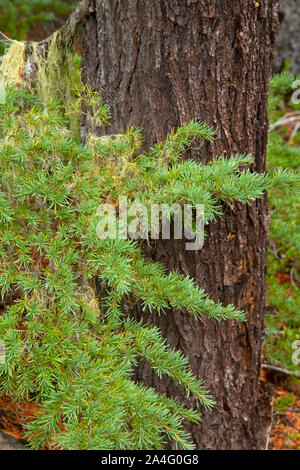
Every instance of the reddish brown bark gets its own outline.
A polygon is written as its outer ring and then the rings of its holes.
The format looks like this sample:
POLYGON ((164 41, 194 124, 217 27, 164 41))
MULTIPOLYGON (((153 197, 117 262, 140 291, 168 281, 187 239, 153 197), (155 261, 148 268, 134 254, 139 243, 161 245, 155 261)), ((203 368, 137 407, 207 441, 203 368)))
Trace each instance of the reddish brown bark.
MULTIPOLYGON (((111 128, 99 129, 99 134, 119 132, 133 125, 144 129, 146 147, 161 139, 174 127, 193 118, 208 122, 216 127, 217 137, 214 143, 204 145, 192 153, 193 158, 206 162, 215 154, 252 153, 255 160, 253 168, 260 172, 265 169, 267 133, 267 95, 277 21, 275 0, 259 2, 238 0, 142 0, 95 0, 95 12, 87 21, 84 28, 83 65, 85 78, 99 92, 104 102, 110 105, 113 116, 111 128)), ((238 325, 231 321, 220 326, 210 320, 194 321, 190 316, 180 312, 169 312, 165 317, 147 316, 147 320, 158 324, 171 345, 181 349, 189 358, 194 372, 205 380, 217 403, 214 410, 204 413, 202 426, 188 425, 198 449, 255 449, 261 445, 261 423, 258 402, 258 387, 264 326, 266 247, 268 218, 266 200, 260 200, 248 207, 236 204, 232 207, 224 206, 224 215, 209 226, 209 235, 202 250, 195 252, 186 252, 181 241, 166 241, 157 243, 146 251, 149 256, 164 263, 170 269, 176 268, 195 278, 198 285, 205 288, 213 299, 232 304, 247 311, 247 323, 238 325)), ((159 380, 149 366, 141 365, 136 376, 159 390, 184 400, 184 393, 165 378, 159 380)), ((88 131, 87 123, 83 122, 83 135, 88 131)))

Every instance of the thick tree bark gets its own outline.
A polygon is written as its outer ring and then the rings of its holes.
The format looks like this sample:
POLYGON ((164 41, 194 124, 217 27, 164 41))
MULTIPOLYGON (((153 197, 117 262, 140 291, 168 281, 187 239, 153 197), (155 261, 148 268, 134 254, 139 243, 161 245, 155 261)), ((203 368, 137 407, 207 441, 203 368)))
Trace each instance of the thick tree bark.
MULTIPOLYGON (((99 133, 117 133, 133 125, 144 129, 146 147, 164 138, 171 129, 193 118, 208 122, 217 129, 216 141, 192 152, 193 158, 206 162, 214 155, 241 153, 251 153, 255 160, 254 169, 260 172, 265 169, 267 133, 267 95, 277 21, 275 0, 268 0, 260 2, 237 0, 95 0, 95 12, 87 21, 84 27, 83 66, 86 80, 99 91, 104 102, 110 105, 113 116, 112 126, 106 129, 99 129, 99 133)), ((180 312, 171 312, 159 319, 153 314, 145 319, 157 323, 170 344, 182 350, 189 358, 194 372, 205 380, 217 403, 214 410, 204 413, 202 426, 187 425, 198 449, 256 449, 261 445, 258 387, 264 326, 266 247, 268 218, 266 200, 260 200, 248 207, 239 204, 224 207, 224 215, 209 226, 209 235, 202 250, 197 252, 185 251, 183 242, 171 240, 157 243, 147 250, 148 255, 164 263, 168 269, 177 268, 186 274, 194 277, 198 285, 205 288, 213 298, 226 304, 231 303, 247 311, 247 323, 239 325, 229 321, 220 326, 210 320, 194 321, 191 316, 180 312)), ((184 400, 184 393, 165 378, 159 380, 149 366, 142 364, 136 376, 159 390, 184 400)), ((87 123, 83 123, 83 133, 88 132, 87 123)))

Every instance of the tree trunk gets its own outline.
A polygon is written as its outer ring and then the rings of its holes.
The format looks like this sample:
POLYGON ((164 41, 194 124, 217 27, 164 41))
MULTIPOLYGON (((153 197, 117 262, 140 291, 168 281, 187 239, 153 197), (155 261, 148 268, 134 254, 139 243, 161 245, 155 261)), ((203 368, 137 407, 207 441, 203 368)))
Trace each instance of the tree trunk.
MULTIPOLYGON (((265 168, 267 133, 268 128, 267 113, 268 80, 271 68, 277 20, 277 2, 273 0, 260 1, 226 0, 95 0, 96 11, 84 24, 83 66, 85 79, 99 92, 104 102, 110 105, 113 116, 111 128, 99 129, 99 133, 118 133, 130 126, 143 127, 146 147, 163 139, 172 128, 193 118, 205 121, 214 126, 217 132, 216 141, 192 152, 193 158, 206 163, 213 155, 251 153, 255 160, 253 168, 261 173, 265 168)), ((266 248, 268 217, 266 200, 260 200, 248 207, 239 204, 224 207, 224 214, 208 227, 209 235, 202 250, 195 252, 184 250, 184 241, 160 241, 146 250, 149 256, 164 263, 168 269, 176 269, 195 278, 198 285, 206 289, 212 298, 225 304, 232 303, 247 311, 247 323, 238 325, 231 320, 219 326, 214 321, 205 319, 198 322, 185 313, 173 311, 159 318, 149 314, 145 320, 158 324, 169 344, 182 350, 189 358, 194 373, 205 380, 217 403, 212 411, 204 413, 201 426, 187 424, 198 449, 255 449, 261 446, 260 419, 258 391, 264 323, 266 248)), ((160 381, 148 365, 142 364, 137 373, 137 378, 161 391, 184 400, 184 392, 175 387, 166 377, 160 381)), ((84 133, 88 131, 86 122, 82 122, 84 133)))

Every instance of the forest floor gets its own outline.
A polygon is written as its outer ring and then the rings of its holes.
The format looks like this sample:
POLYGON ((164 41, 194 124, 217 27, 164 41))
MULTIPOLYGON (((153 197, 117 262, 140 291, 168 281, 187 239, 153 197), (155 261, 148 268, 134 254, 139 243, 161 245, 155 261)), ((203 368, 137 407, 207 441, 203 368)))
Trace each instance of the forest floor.
POLYGON ((285 390, 278 388, 276 392, 275 401, 277 399, 284 400, 291 403, 287 405, 287 408, 282 410, 276 410, 276 406, 273 405, 273 422, 270 435, 269 448, 271 450, 300 450, 300 397, 298 396, 291 397, 291 394, 285 390))
POLYGON ((262 370, 260 378, 263 388, 271 387, 273 397, 271 400, 271 420, 267 445, 267 450, 300 450, 300 384, 289 379, 281 374, 275 374, 268 371, 262 370))

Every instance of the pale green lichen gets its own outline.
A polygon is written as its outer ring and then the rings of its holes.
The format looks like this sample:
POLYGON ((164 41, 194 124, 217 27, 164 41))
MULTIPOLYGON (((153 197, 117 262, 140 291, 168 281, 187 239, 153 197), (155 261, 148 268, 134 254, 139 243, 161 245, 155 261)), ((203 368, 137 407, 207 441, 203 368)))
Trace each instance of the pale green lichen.
POLYGON ((54 101, 62 103, 67 107, 71 104, 73 97, 72 89, 73 87, 73 77, 76 72, 73 56, 73 45, 72 40, 69 46, 62 41, 60 31, 56 31, 52 36, 48 43, 47 51, 41 54, 38 49, 38 45, 34 44, 33 48, 34 58, 37 67, 36 78, 36 87, 39 97, 45 106, 54 101))
POLYGON ((18 41, 13 41, 3 57, 0 73, 0 77, 3 82, 9 85, 22 86, 28 88, 34 87, 40 100, 46 107, 50 104, 54 102, 62 104, 67 108, 71 104, 74 99, 74 95, 72 89, 76 80, 79 75, 74 62, 74 50, 73 41, 64 39, 61 31, 57 31, 50 37, 46 44, 32 43, 28 46, 29 54, 26 50, 26 42, 18 41), (34 80, 31 76, 29 81, 26 71, 26 68, 29 62, 34 70, 34 80))
POLYGON ((0 77, 3 82, 12 85, 20 86, 23 81, 23 72, 25 64, 25 43, 20 41, 13 41, 10 46, 7 50, 2 60, 0 73, 0 77))

